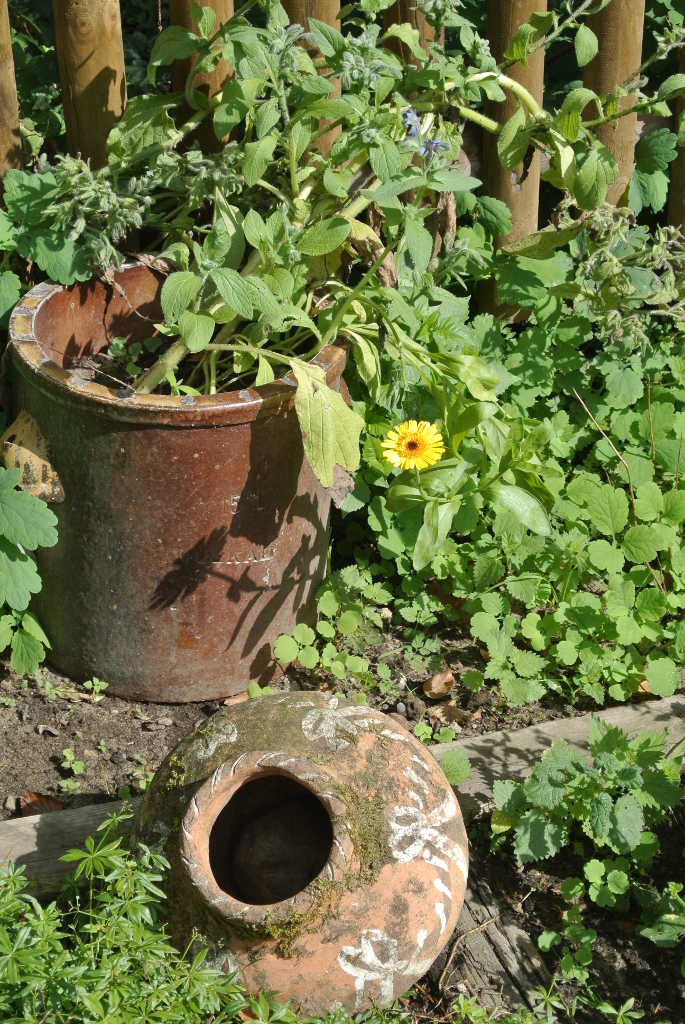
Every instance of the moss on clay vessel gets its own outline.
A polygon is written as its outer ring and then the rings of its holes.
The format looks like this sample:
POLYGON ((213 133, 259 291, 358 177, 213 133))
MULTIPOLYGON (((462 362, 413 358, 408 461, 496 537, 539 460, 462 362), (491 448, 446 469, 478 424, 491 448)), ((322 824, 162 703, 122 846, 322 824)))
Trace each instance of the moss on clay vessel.
POLYGON ((250 991, 273 990, 303 1012, 318 1013, 338 1004, 353 1012, 372 1005, 387 1006, 424 974, 450 937, 462 907, 467 875, 467 841, 459 806, 437 762, 402 726, 377 711, 317 693, 299 692, 271 696, 224 709, 194 730, 164 761, 151 783, 136 819, 136 838, 162 846, 172 866, 166 878, 170 932, 177 946, 185 948, 196 930, 210 946, 212 963, 225 971, 237 971, 250 991))

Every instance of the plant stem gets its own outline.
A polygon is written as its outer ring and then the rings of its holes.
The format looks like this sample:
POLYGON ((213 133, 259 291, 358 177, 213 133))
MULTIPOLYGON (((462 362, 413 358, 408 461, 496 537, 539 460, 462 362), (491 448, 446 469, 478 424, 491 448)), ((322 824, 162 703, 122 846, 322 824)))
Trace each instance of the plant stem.
POLYGON ((480 112, 460 105, 456 105, 456 109, 461 117, 474 123, 494 134, 500 133, 501 128, 500 123, 493 119, 488 117, 480 112))
POLYGON ((322 347, 324 347, 332 341, 337 331, 339 325, 345 313, 358 294, 366 285, 371 276, 375 273, 386 257, 392 250, 393 246, 389 243, 353 289, 348 294, 340 309, 336 314, 331 324, 322 339, 322 347))

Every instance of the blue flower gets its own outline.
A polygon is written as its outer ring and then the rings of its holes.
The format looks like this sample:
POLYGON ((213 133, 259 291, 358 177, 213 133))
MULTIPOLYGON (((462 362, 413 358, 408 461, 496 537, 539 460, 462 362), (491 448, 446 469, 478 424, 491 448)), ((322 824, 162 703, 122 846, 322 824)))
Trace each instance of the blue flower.
POLYGON ((415 109, 411 109, 404 112, 404 118, 407 129, 407 133, 414 139, 418 136, 420 128, 420 119, 415 109))
POLYGON ((419 154, 426 156, 430 159, 436 154, 448 148, 447 145, 439 140, 427 137, 419 148, 419 154))

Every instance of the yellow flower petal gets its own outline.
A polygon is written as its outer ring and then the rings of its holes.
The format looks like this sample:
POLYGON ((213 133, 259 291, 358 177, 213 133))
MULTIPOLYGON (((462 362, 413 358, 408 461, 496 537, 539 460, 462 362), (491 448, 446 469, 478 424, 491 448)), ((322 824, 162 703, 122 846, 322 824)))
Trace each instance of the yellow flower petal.
POLYGON ((435 425, 425 421, 410 420, 390 429, 382 443, 383 456, 393 465, 402 469, 423 469, 438 462, 446 450, 442 438, 435 425))

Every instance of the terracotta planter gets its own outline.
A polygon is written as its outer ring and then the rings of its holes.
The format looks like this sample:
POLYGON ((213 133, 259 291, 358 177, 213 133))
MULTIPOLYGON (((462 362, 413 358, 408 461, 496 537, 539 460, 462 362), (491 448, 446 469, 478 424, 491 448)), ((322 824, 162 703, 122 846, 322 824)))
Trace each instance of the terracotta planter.
POLYGON ((135 837, 149 844, 160 842, 172 866, 166 878, 170 932, 178 948, 185 948, 195 928, 210 947, 210 960, 223 971, 237 971, 250 991, 274 990, 303 1012, 320 1013, 339 1003, 349 1011, 389 1004, 424 974, 449 938, 462 907, 467 873, 467 842, 459 806, 437 762, 411 734, 381 713, 317 693, 301 692, 263 698, 220 711, 186 738, 160 766, 138 812, 135 837))
MULTIPOLYGON (((59 544, 38 554, 43 590, 35 605, 52 643, 51 663, 75 679, 101 676, 117 696, 158 701, 185 701, 217 698, 244 690, 250 679, 268 679, 272 671, 271 642, 305 616, 325 570, 330 499, 306 463, 293 402, 294 384, 284 381, 214 397, 135 396, 121 387, 98 384, 83 360, 104 348, 115 335, 139 340, 149 336, 160 316, 159 297, 162 275, 137 262, 116 275, 114 288, 97 281, 68 288, 41 284, 23 298, 11 317, 8 373, 14 422, 5 435, 5 462, 22 465, 25 486, 52 502, 58 520, 59 544)), ((317 356, 331 386, 338 388, 346 354, 331 346, 317 356)))

